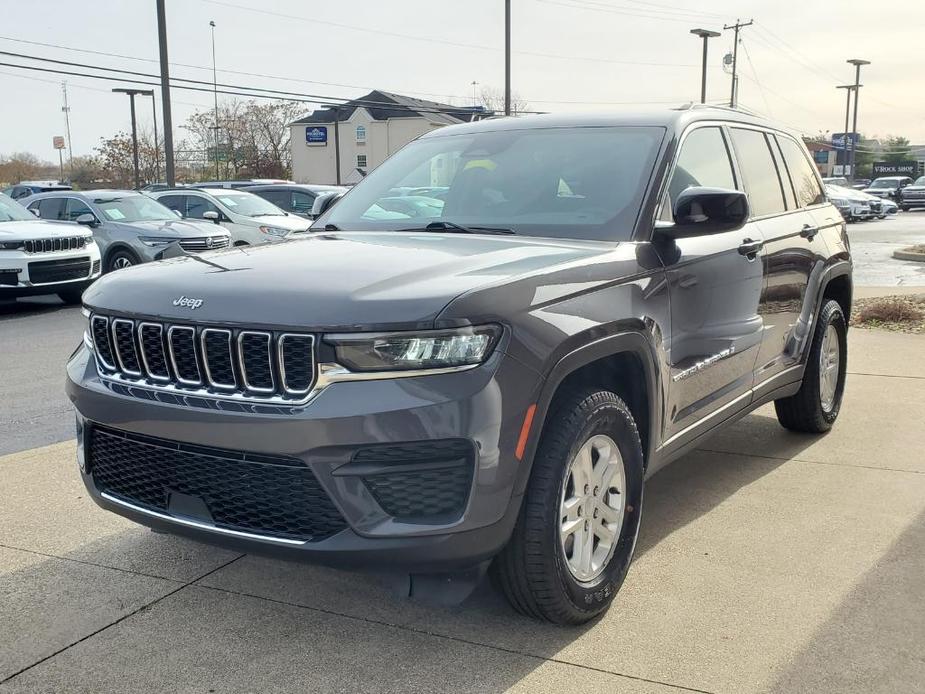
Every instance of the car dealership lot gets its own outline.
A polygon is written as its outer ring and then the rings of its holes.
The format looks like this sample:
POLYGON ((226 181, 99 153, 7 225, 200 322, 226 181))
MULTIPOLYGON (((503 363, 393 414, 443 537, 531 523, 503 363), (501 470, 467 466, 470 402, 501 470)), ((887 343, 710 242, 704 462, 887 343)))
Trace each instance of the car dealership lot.
POLYGON ((925 264, 898 260, 892 257, 893 251, 917 244, 925 244, 925 208, 905 213, 900 213, 883 220, 875 220, 850 224, 848 230, 854 264, 854 282, 856 286, 883 286, 892 285, 925 286, 925 264))
MULTIPOLYGON (((0 466, 5 494, 0 515, 0 691, 442 691, 547 691, 557 689, 616 692, 914 691, 925 678, 919 646, 925 639, 925 434, 920 424, 925 411, 925 338, 859 330, 850 332, 849 379, 841 418, 832 433, 822 438, 789 434, 778 426, 771 410, 763 408, 654 477, 649 487, 637 559, 613 608, 602 620, 580 629, 555 628, 518 617, 488 585, 459 608, 436 608, 392 596, 376 578, 241 555, 154 533, 98 509, 86 497, 75 470, 71 414, 61 390, 63 361, 79 340, 81 315, 50 300, 4 308, 0 320, 3 377, 7 385, 0 415, 0 466)), ((852 226, 856 247, 859 235, 905 222, 900 219, 852 226)))

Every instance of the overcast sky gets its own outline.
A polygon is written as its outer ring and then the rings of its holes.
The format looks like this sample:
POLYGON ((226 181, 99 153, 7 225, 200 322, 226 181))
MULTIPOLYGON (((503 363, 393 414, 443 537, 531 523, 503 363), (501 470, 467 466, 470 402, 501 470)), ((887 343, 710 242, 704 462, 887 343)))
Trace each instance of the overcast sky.
MULTIPOLYGON (((513 86, 535 111, 615 110, 630 104, 657 109, 699 98, 701 45, 689 28, 719 29, 738 18, 756 21, 742 33, 740 103, 806 133, 844 130, 845 92, 834 85, 854 82, 853 68, 844 61, 855 56, 872 61, 862 72, 859 130, 868 135, 904 134, 916 143, 925 143, 925 64, 921 47, 925 2, 873 5, 865 0, 740 0, 700 0, 696 3, 668 0, 513 0, 513 86)), ((459 104, 472 101, 472 81, 500 89, 503 85, 503 0, 340 0, 326 3, 301 0, 167 0, 171 76, 211 80, 210 19, 216 22, 218 81, 334 97, 355 97, 375 88, 459 104)), ((3 1, 0 50, 156 74, 158 57, 155 0, 46 0, 27 2, 3 1)), ((102 137, 130 128, 127 97, 110 93, 111 87, 132 85, 0 67, 0 154, 26 150, 53 161, 52 136, 65 134, 60 81, 67 78, 74 154, 88 154, 102 137)), ((732 46, 731 31, 711 42, 708 100, 729 99, 729 79, 720 62, 732 46)), ((181 123, 197 108, 209 108, 212 94, 173 89, 175 138, 182 138, 181 123)), ((151 127, 151 99, 139 99, 140 124, 151 127)), ((23 64, 27 60, 4 55, 0 62, 23 64)))

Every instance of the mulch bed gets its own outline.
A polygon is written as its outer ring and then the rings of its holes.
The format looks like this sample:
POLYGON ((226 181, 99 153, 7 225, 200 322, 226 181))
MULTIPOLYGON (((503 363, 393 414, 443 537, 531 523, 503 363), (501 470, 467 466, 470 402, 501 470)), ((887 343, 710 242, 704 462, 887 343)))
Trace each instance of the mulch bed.
POLYGON ((851 321, 852 326, 860 328, 873 328, 913 334, 925 334, 925 293, 914 295, 895 295, 872 298, 854 299, 851 321))

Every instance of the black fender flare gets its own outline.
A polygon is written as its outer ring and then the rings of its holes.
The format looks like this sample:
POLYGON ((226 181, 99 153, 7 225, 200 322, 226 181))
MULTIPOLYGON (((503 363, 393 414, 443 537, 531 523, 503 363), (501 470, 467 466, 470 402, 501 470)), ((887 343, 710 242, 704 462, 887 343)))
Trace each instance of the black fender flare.
POLYGON ((529 480, 532 464, 549 412, 549 408, 558 389, 567 376, 586 365, 604 358, 626 353, 630 353, 639 358, 644 370, 648 409, 648 426, 645 438, 648 449, 645 453, 646 465, 650 461, 658 443, 657 433, 661 428, 663 398, 661 394, 661 383, 662 379, 655 347, 643 333, 635 331, 627 331, 603 337, 581 346, 565 355, 550 368, 541 384, 522 466, 518 474, 514 491, 515 497, 523 494, 529 480))
MULTIPOLYGON (((811 302, 807 301, 804 307, 804 312, 811 307, 812 313, 807 319, 802 315, 799 322, 809 328, 799 329, 795 332, 795 344, 790 348, 791 354, 799 354, 801 362, 805 360, 807 353, 806 347, 810 343, 816 327, 826 289, 830 282, 841 277, 848 276, 853 296, 852 263, 847 260, 839 260, 823 268, 816 276, 812 277, 808 291, 813 298, 811 302)), ((846 316, 846 322, 850 321, 850 316, 846 316)))

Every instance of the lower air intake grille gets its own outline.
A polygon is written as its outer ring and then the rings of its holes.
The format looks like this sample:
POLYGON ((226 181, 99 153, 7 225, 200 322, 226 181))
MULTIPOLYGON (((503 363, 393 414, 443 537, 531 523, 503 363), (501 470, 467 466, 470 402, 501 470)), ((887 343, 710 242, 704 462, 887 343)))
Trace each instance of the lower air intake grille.
POLYGON ((309 468, 297 459, 202 447, 137 435, 101 427, 90 429, 89 466, 94 483, 99 490, 140 507, 161 513, 170 513, 170 496, 175 493, 196 497, 202 500, 211 515, 211 522, 220 528, 270 537, 306 541, 319 541, 346 528, 346 523, 309 468))
POLYGON ((89 257, 80 258, 33 262, 28 264, 30 280, 33 284, 42 284, 74 280, 88 277, 91 273, 91 263, 89 257))
POLYGON ((352 464, 372 467, 374 471, 365 473, 362 479, 369 492, 386 513, 400 519, 434 522, 458 517, 465 509, 471 487, 474 464, 473 447, 469 441, 462 439, 449 439, 434 441, 414 442, 398 445, 383 445, 362 449, 353 456, 352 464))

